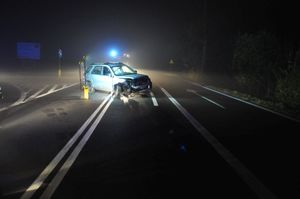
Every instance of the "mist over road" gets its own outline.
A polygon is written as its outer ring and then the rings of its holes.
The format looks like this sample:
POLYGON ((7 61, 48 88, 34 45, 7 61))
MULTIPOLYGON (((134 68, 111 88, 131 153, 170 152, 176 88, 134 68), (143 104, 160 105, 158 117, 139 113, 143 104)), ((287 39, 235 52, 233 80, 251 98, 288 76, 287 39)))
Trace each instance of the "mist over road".
POLYGON ((297 143, 299 124, 277 115, 207 89, 203 84, 187 80, 179 73, 145 70, 138 71, 149 75, 153 83, 153 90, 150 96, 135 96, 129 99, 125 97, 118 98, 113 94, 98 92, 91 94, 89 100, 82 99, 82 92, 79 88, 77 71, 71 71, 60 79, 54 76, 43 76, 35 74, 31 76, 23 75, 22 80, 17 76, 5 79, 4 88, 14 90, 10 85, 21 87, 22 91, 12 94, 19 103, 0 112, 0 184, 1 196, 5 198, 50 198, 97 198, 101 196, 107 198, 151 198, 182 197, 187 198, 204 196, 234 198, 291 198, 299 195, 299 164, 296 157, 299 150, 297 143))

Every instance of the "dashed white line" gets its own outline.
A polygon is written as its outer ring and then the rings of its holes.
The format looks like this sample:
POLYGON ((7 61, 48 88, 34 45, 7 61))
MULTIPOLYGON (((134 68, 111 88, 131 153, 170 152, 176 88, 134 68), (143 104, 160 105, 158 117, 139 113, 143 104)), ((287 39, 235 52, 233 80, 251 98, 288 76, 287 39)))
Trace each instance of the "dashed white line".
POLYGON ((199 94, 194 90, 190 89, 186 89, 188 90, 186 91, 194 94, 204 99, 209 102, 214 104, 219 107, 223 109, 225 109, 225 107, 216 102, 215 102, 212 100, 199 94))
POLYGON ((152 101, 154 106, 158 106, 158 103, 152 91, 150 93, 152 101))
POLYGON ((112 93, 110 93, 94 112, 85 122, 75 134, 62 149, 47 166, 42 172, 35 180, 26 190, 22 196, 21 199, 30 199, 39 188, 61 160, 77 140, 87 127, 92 121, 95 117, 112 95, 112 93))
POLYGON ((175 106, 186 118, 194 127, 207 141, 223 159, 227 162, 244 181, 251 189, 255 193, 261 198, 268 198, 273 199, 277 198, 272 192, 267 189, 263 183, 259 181, 255 175, 238 160, 235 156, 216 139, 208 130, 204 127, 174 98, 163 88, 161 88, 162 91, 175 106))
POLYGON ((97 118, 84 136, 76 147, 68 158, 52 180, 51 181, 44 192, 40 198, 43 199, 47 199, 51 198, 57 188, 62 181, 64 177, 67 173, 75 161, 81 151, 87 142, 104 115, 111 104, 114 98, 113 96, 101 112, 97 118))

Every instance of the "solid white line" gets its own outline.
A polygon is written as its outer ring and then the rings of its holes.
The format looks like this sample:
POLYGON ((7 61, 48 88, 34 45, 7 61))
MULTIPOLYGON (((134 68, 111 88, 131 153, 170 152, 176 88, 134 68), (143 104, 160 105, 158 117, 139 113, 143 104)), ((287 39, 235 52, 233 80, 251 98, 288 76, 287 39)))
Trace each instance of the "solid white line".
POLYGON ((293 121, 299 123, 300 121, 296 119, 280 113, 269 109, 250 102, 248 102, 233 96, 220 92, 205 86, 203 86, 198 83, 193 82, 189 81, 186 81, 196 86, 201 87, 203 88, 219 94, 230 98, 247 104, 255 107, 266 111, 274 114, 285 118, 293 121))
POLYGON ((72 84, 68 86, 57 89, 50 92, 49 90, 47 93, 43 94, 40 95, 35 98, 40 98, 48 95, 54 93, 65 89, 76 85, 80 83, 75 83, 73 84, 72 84))
POLYGON ((67 173, 77 158, 79 154, 87 142, 104 115, 111 104, 114 98, 113 96, 108 103, 106 105, 92 125, 76 147, 68 158, 52 180, 51 181, 44 192, 40 198, 43 199, 47 199, 51 198, 57 188, 62 181, 64 177, 67 173))
POLYGON ((212 99, 211 101, 210 99, 198 94, 195 90, 190 89, 186 89, 188 90, 186 91, 194 94, 208 101, 209 102, 210 102, 221 108, 225 109, 225 107, 221 105, 216 102, 215 103, 212 99))
POLYGON ((150 93, 152 101, 154 106, 158 106, 158 103, 152 91, 150 93))
POLYGON ((189 121, 194 127, 211 145, 222 158, 227 162, 253 191, 261 198, 276 199, 274 198, 278 198, 262 184, 252 172, 243 165, 236 157, 217 140, 213 135, 194 118, 186 109, 182 106, 163 88, 161 88, 161 89, 168 98, 176 107, 189 121))
POLYGON ((45 180, 58 164, 73 145, 79 137, 91 122, 109 99, 112 95, 112 93, 110 93, 99 106, 89 118, 85 122, 75 134, 55 157, 47 166, 42 172, 36 179, 26 190, 22 196, 21 199, 28 199, 32 197, 34 193, 38 190, 45 180))
POLYGON ((39 90, 35 93, 26 99, 24 102, 27 102, 33 99, 45 90, 48 86, 49 85, 45 85, 42 89, 39 90))

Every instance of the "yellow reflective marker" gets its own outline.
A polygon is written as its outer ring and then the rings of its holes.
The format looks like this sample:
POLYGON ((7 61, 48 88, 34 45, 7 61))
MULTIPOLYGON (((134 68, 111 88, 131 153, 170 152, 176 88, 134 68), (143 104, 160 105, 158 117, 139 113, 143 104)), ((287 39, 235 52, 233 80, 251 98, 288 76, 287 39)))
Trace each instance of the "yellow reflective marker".
POLYGON ((89 99, 89 88, 87 86, 83 86, 83 99, 89 99))

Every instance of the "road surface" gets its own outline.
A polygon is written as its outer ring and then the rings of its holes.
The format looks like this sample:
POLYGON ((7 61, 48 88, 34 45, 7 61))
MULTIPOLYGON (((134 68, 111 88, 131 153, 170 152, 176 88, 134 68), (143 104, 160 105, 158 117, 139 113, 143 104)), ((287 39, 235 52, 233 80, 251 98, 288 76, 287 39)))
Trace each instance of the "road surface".
POLYGON ((150 96, 136 96, 132 98, 118 98, 109 93, 97 92, 91 95, 89 100, 84 100, 76 78, 29 78, 21 81, 19 76, 14 78, 20 81, 2 80, 3 87, 9 90, 8 99, 0 105, 0 196, 6 198, 156 198, 300 198, 299 145, 299 123, 289 119, 210 90, 199 83, 189 81, 177 74, 155 71, 142 71, 150 75, 153 82, 153 90, 150 96))

